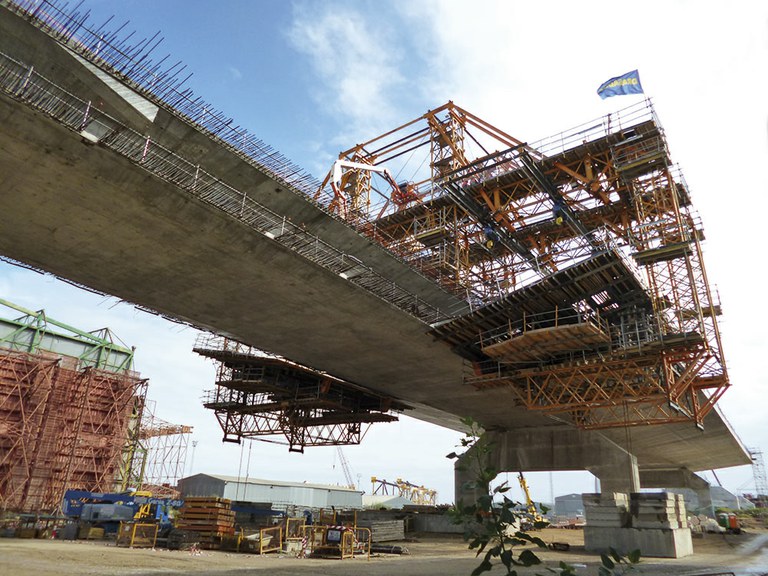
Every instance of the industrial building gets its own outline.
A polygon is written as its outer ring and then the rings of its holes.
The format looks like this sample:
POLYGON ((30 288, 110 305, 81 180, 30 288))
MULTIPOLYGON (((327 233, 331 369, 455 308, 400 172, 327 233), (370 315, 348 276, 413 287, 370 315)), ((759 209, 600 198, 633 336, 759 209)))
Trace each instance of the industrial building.
POLYGON ((181 479, 179 487, 182 497, 216 497, 223 498, 236 502, 269 503, 274 510, 285 510, 289 508, 356 510, 362 509, 362 492, 351 488, 340 486, 278 481, 201 473, 181 479))

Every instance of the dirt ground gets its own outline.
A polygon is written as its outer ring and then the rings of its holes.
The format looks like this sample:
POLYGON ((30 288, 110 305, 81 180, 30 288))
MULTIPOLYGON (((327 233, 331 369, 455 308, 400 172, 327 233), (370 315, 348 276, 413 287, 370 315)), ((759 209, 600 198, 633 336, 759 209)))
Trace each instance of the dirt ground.
MULTIPOLYGON (((463 540, 457 536, 417 535, 408 541, 399 544, 408 547, 409 555, 375 555, 369 560, 364 557, 345 560, 299 559, 285 555, 258 555, 208 551, 195 554, 185 551, 116 548, 113 543, 80 541, 42 540, 0 538, 0 576, 59 576, 73 574, 81 575, 130 576, 205 574, 216 576, 236 576, 248 574, 266 574, 278 576, 304 576, 316 574, 331 576, 380 576, 405 575, 424 576, 469 575, 478 562, 463 540)), ((741 535, 706 535, 700 539, 693 539, 695 555, 678 560, 645 558, 633 573, 651 576, 682 575, 690 576, 723 571, 743 575, 768 574, 768 531, 755 530, 741 535)), ((555 569, 561 560, 575 566, 579 575, 596 575, 600 557, 583 550, 583 533, 578 530, 545 529, 539 534, 545 542, 563 542, 572 545, 569 552, 536 550, 545 565, 520 571, 520 575, 547 574, 546 565, 555 569)), ((504 570, 499 567, 490 574, 502 574, 504 570)))

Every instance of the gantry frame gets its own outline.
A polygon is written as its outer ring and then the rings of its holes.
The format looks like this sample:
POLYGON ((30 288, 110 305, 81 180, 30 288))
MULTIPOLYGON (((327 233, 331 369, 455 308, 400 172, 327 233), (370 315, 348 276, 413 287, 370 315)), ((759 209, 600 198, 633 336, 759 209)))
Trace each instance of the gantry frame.
POLYGON ((450 102, 396 129, 341 153, 338 158, 373 168, 350 168, 342 175, 341 186, 330 186, 330 174, 314 196, 359 230, 468 302, 473 311, 433 327, 431 331, 473 364, 475 373, 465 381, 478 388, 507 387, 513 403, 568 418, 583 429, 689 421, 700 425, 729 385, 717 320, 721 308, 708 281, 702 257, 703 231, 682 175, 670 158, 665 135, 649 100, 602 119, 529 146, 450 102), (386 181, 377 177, 386 166, 390 174, 402 174, 417 152, 425 156, 412 180, 386 181))
POLYGON ((287 444, 291 452, 303 452, 306 446, 335 446, 359 444, 372 423, 389 422, 399 419, 392 412, 406 409, 402 404, 325 373, 306 367, 286 359, 266 354, 261 350, 228 338, 202 333, 193 350, 217 363, 216 387, 206 392, 202 402, 205 407, 214 411, 224 434, 222 441, 240 443, 242 439, 255 439, 287 444))

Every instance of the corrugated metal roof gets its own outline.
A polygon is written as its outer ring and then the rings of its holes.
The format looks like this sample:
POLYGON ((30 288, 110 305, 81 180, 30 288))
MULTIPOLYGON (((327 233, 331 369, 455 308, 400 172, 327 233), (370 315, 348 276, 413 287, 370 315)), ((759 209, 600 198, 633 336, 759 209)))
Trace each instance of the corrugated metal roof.
POLYGON ((235 483, 272 486, 313 488, 327 490, 334 490, 346 492, 362 493, 362 491, 350 488, 346 486, 319 484, 315 484, 304 482, 290 482, 286 481, 261 479, 248 477, 248 478, 233 476, 210 474, 196 474, 181 481, 201 476, 204 476, 231 483, 235 483))

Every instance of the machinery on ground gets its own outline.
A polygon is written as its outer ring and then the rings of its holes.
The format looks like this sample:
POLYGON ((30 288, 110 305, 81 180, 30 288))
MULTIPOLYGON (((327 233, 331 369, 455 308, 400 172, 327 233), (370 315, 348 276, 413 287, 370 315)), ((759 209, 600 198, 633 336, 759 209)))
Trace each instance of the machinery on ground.
POLYGON ((518 472, 518 480, 525 497, 526 510, 529 521, 528 529, 539 529, 549 525, 549 521, 541 515, 531 497, 527 482, 522 472, 518 472))
POLYGON ((117 493, 100 493, 82 490, 67 490, 62 501, 62 513, 66 517, 96 526, 103 527, 106 533, 117 531, 120 522, 139 521, 146 523, 157 523, 162 531, 165 528, 171 528, 172 515, 174 510, 179 508, 184 504, 182 500, 166 498, 154 498, 150 492, 132 491, 117 493))

